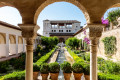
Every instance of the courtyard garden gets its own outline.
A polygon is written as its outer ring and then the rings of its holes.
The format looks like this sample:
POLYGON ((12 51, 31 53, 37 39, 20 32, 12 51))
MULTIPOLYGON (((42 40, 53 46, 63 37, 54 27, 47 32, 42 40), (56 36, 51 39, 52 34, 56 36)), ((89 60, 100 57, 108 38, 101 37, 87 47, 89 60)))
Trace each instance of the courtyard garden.
MULTIPOLYGON (((97 61, 98 65, 97 63, 98 69, 98 80, 120 80, 120 62, 112 62, 114 61, 110 60, 110 56, 115 53, 116 49, 115 45, 116 43, 116 38, 113 36, 109 37, 107 37, 102 40, 105 46, 105 54, 109 55, 107 56, 108 58, 107 60, 100 57, 98 57, 97 61)), ((90 74, 90 73, 89 69, 84 68, 84 66, 88 65, 89 67, 90 65, 90 55, 89 48, 85 48, 88 47, 89 47, 89 43, 86 43, 90 41, 88 40, 85 41, 85 39, 82 44, 81 41, 82 41, 80 38, 80 40, 76 38, 68 38, 70 39, 66 40, 66 44, 67 46, 66 48, 75 61, 77 63, 81 64, 83 67, 84 73, 84 74, 88 73, 86 74, 90 74)))
MULTIPOLYGON (((1 62, 0 63, 0 80, 25 80, 25 63, 26 53, 20 53, 20 56, 15 58, 12 58, 12 59, 1 62)), ((35 50, 33 54, 34 54, 33 61, 34 62, 33 65, 33 71, 38 71, 40 70, 40 66, 43 62, 44 63, 49 60, 50 57, 55 51, 58 47, 55 46, 58 44, 58 38, 54 37, 53 38, 49 37, 50 38, 46 37, 42 37, 42 40, 41 45, 43 46, 38 45, 36 50, 35 50), (49 45, 53 45, 51 46, 50 47, 49 45), (46 44, 48 45, 48 46, 47 47, 46 44)))

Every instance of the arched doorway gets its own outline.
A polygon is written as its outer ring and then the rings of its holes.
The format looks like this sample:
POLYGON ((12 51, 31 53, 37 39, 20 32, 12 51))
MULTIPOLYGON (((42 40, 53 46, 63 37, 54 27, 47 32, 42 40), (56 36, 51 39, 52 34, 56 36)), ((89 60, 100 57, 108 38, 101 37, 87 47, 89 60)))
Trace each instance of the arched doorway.
POLYGON ((5 42, 6 38, 5 40, 5 34, 0 33, 0 59, 2 57, 6 57, 6 40, 5 42))
POLYGON ((14 35, 9 35, 9 55, 17 54, 16 53, 16 39, 14 35))
POLYGON ((21 36, 19 36, 18 39, 18 53, 24 52, 23 51, 23 40, 21 36))
POLYGON ((59 42, 61 43, 61 42, 65 43, 65 39, 63 38, 59 38, 59 42))

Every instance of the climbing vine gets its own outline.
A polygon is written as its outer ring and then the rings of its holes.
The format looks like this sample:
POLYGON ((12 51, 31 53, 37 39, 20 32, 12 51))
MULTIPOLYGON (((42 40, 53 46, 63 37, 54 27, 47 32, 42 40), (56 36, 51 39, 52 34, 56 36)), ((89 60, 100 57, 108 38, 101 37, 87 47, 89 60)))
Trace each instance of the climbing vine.
POLYGON ((102 40, 104 44, 104 46, 105 54, 110 55, 111 55, 115 54, 116 50, 116 37, 112 36, 108 37, 106 37, 102 39, 102 40))

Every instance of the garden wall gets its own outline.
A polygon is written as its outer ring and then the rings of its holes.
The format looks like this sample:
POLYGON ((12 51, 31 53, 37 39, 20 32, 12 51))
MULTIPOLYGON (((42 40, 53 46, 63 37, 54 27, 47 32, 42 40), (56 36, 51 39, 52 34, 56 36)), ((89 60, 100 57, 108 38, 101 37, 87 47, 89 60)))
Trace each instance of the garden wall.
POLYGON ((105 52, 104 47, 104 42, 103 44, 102 39, 106 37, 115 36, 116 38, 116 47, 117 49, 116 54, 113 55, 112 58, 118 60, 120 60, 120 28, 115 28, 117 29, 110 30, 102 33, 102 35, 99 41, 98 50, 98 56, 104 57, 107 56, 103 53, 105 52))

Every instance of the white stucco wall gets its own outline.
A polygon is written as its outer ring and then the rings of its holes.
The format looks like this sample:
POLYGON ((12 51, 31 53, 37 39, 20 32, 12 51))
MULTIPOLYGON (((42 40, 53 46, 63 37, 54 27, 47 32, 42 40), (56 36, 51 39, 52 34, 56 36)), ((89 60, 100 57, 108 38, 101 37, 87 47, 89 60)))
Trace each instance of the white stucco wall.
POLYGON ((23 44, 18 44, 18 53, 24 52, 23 51, 23 44))
POLYGON ((9 48, 10 55, 17 54, 16 49, 16 44, 11 44, 10 43, 9 48))
POLYGON ((6 57, 6 44, 0 44, 0 59, 2 57, 6 57))

